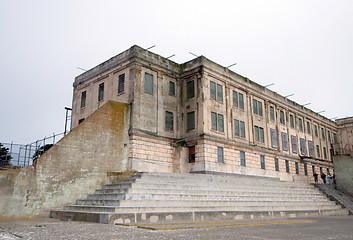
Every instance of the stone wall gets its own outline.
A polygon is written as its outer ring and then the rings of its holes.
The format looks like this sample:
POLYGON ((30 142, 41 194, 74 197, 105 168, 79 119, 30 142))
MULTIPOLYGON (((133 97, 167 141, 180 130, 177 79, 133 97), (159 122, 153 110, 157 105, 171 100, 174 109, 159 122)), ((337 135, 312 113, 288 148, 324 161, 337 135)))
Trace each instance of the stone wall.
POLYGON ((342 155, 337 155, 333 157, 334 159, 334 163, 336 182, 338 187, 341 188, 352 195, 353 195, 353 157, 342 155))
POLYGON ((78 126, 37 160, 34 165, 25 168, 9 169, 0 171, 0 216, 32 216, 39 215, 44 216, 48 214, 50 210, 60 208, 69 203, 73 204, 76 199, 85 198, 88 193, 93 193, 96 188, 98 188, 105 183, 108 171, 126 171, 128 167, 128 156, 129 138, 128 134, 130 117, 130 105, 109 101, 78 126))

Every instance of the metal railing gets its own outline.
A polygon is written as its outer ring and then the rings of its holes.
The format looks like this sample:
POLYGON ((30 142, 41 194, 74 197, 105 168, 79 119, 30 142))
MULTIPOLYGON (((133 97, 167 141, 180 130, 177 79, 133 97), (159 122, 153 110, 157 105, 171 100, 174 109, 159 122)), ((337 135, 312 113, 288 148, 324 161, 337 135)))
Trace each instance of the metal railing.
POLYGON ((52 135, 36 141, 29 144, 18 144, 11 142, 13 143, 1 143, 3 146, 9 149, 8 151, 11 158, 10 162, 12 166, 19 166, 24 167, 33 165, 33 161, 37 158, 44 152, 41 150, 45 148, 43 147, 49 144, 55 145, 54 144, 56 143, 61 139, 64 137, 64 133, 56 134, 52 133, 54 134, 52 135))

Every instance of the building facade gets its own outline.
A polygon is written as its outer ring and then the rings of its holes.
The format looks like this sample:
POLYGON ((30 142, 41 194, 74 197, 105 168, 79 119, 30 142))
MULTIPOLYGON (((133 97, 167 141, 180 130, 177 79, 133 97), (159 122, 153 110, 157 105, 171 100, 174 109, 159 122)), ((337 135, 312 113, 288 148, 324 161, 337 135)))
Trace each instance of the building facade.
POLYGON ((313 172, 333 175, 332 145, 337 143, 338 127, 336 123, 244 77, 201 56, 183 64, 179 64, 136 46, 129 49, 77 77, 74 81, 72 129, 109 100, 130 104, 131 111, 129 131, 129 170, 149 172, 215 172, 277 177, 283 180, 296 181, 313 181, 313 172))

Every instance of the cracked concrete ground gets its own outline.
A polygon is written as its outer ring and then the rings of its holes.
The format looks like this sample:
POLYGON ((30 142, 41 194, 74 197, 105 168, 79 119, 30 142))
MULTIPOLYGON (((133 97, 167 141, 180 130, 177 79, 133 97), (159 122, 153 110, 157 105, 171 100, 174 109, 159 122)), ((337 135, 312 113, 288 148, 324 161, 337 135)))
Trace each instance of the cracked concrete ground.
MULTIPOLYGON (((37 240, 46 239, 63 239, 78 240, 83 239, 94 240, 105 239, 103 240, 116 239, 164 239, 168 240, 175 239, 192 239, 196 240, 221 239, 314 239, 353 239, 353 216, 337 216, 333 217, 326 217, 302 219, 303 223, 274 224, 262 225, 250 225, 244 226, 205 228, 199 229, 165 230, 159 231, 142 229, 135 227, 109 225, 83 222, 63 221, 56 219, 47 218, 13 219, 0 219, 0 239, 5 239, 9 240, 16 239, 33 239, 37 240)), ((289 223, 299 219, 289 219, 289 223)))

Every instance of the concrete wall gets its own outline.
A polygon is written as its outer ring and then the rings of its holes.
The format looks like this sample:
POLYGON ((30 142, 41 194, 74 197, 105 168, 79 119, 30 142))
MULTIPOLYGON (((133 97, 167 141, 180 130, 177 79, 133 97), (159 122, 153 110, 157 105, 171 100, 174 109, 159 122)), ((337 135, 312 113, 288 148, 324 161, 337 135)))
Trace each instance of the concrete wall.
POLYGON ((8 169, 4 171, 0 171, 0 216, 23 216, 46 215, 51 209, 60 208, 65 204, 74 203, 75 199, 85 198, 87 194, 92 192, 106 182, 107 171, 125 171, 128 167, 128 156, 129 138, 128 134, 130 115, 130 105, 109 101, 97 111, 88 118, 38 159, 34 165, 26 168, 8 169))
POLYGON ((353 195, 353 157, 342 155, 338 155, 334 156, 334 162, 335 174, 337 186, 343 189, 352 195, 353 195))

